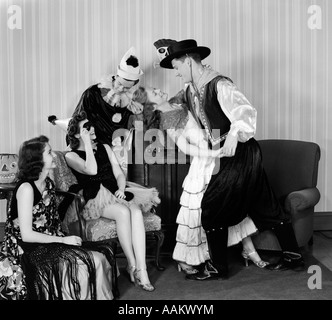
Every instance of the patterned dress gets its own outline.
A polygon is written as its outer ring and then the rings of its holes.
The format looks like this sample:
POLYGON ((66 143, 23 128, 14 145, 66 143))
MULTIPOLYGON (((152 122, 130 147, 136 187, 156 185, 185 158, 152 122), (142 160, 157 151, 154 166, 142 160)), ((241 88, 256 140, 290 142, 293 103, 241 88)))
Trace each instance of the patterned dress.
MULTIPOLYGON (((183 190, 180 200, 180 209, 176 220, 178 227, 176 237, 176 244, 173 253, 173 259, 191 265, 196 266, 210 259, 207 243, 205 230, 203 228, 201 222, 201 202, 214 170, 215 162, 213 158, 194 156, 192 159, 188 173, 182 184, 183 190)), ((161 114, 161 127, 163 130, 172 129, 176 129, 187 139, 189 143, 195 145, 201 149, 208 149, 208 144, 204 130, 200 129, 197 124, 191 113, 183 106, 183 110, 177 110, 161 114)), ((247 217, 237 225, 229 227, 228 246, 234 245, 238 243, 244 238, 256 232, 257 230, 251 219, 247 217)))
MULTIPOLYGON (((62 299, 66 300, 77 299, 113 299, 110 259, 106 260, 102 253, 80 247, 56 243, 26 243, 22 241, 18 218, 16 192, 22 183, 27 182, 32 186, 34 193, 33 210, 32 215, 33 219, 32 226, 33 231, 60 237, 64 236, 56 206, 56 198, 53 180, 46 178, 46 190, 41 195, 33 181, 20 181, 15 188, 6 223, 4 241, 1 248, 0 257, 0 289, 1 299, 9 299, 16 300, 29 298, 42 299, 62 299), (61 285, 62 291, 57 293, 57 285, 61 285), (33 289, 29 294, 27 287, 33 289)), ((100 250, 104 253, 109 249, 105 248, 100 250)))

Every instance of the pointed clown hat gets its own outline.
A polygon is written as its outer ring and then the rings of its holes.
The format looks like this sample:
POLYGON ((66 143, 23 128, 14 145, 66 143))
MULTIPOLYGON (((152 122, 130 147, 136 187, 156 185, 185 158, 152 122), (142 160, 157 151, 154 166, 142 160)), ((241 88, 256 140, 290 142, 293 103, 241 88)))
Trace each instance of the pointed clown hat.
POLYGON ((135 81, 139 80, 140 76, 143 75, 143 71, 140 69, 139 64, 138 57, 137 59, 135 48, 131 47, 125 54, 121 60, 119 65, 118 66, 117 75, 124 79, 128 80, 135 81))
POLYGON ((169 54, 168 49, 169 46, 177 42, 176 40, 168 39, 160 39, 154 42, 154 46, 156 47, 157 53, 159 60, 160 61, 161 61, 169 54))

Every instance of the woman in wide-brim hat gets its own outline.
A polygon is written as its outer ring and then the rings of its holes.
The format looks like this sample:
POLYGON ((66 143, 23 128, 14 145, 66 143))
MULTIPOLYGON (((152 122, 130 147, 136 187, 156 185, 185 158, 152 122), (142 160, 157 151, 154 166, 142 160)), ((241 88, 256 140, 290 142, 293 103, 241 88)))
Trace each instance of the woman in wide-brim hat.
MULTIPOLYGON (((275 226, 276 235, 284 252, 292 252, 294 259, 287 256, 293 262, 286 265, 293 269, 304 264, 290 220, 281 207, 270 186, 263 168, 261 152, 258 144, 254 137, 256 130, 257 111, 231 80, 201 62, 210 54, 210 48, 198 46, 196 40, 188 39, 171 44, 167 49, 168 54, 160 63, 161 68, 176 69, 176 75, 182 78, 185 83, 189 84, 185 91, 179 92, 177 97, 182 95, 195 119, 203 128, 211 146, 222 146, 224 157, 220 158, 219 170, 213 175, 204 193, 201 204, 202 213, 201 218, 202 225, 207 234, 209 252, 214 268, 195 275, 187 275, 190 279, 201 280, 226 277, 228 272, 227 251, 228 227, 234 226, 242 221, 249 215, 259 230, 271 229, 275 226)), ((260 259, 253 246, 252 250, 243 252, 243 257, 257 263, 260 259)), ((286 263, 282 262, 280 267, 285 267, 286 263)))

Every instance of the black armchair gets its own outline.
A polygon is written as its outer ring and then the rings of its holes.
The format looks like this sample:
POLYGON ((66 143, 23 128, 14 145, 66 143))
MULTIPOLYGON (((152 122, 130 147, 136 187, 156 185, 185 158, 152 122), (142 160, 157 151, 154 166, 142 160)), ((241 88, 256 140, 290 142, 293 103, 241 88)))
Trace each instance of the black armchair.
MULTIPOLYGON (((307 244, 312 244, 313 228, 314 208, 320 199, 320 193, 317 188, 318 166, 320 158, 320 148, 316 143, 303 141, 289 140, 260 140, 258 142, 261 148, 263 157, 263 164, 270 183, 277 197, 280 201, 286 211, 290 213, 292 222, 297 240, 300 247, 304 246, 307 244)), ((278 242, 272 231, 265 231, 253 237, 253 241, 257 249, 272 250, 281 250, 278 242)))

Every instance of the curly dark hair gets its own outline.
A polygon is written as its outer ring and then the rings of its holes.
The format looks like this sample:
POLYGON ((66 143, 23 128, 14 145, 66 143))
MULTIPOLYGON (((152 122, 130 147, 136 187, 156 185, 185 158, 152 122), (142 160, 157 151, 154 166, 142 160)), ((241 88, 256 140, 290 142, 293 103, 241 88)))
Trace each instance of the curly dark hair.
POLYGON ((19 152, 18 169, 19 167, 18 177, 17 175, 18 180, 34 180, 32 181, 38 180, 40 174, 44 166, 43 155, 44 150, 46 145, 49 141, 48 137, 42 135, 38 136, 40 137, 33 138, 22 143, 19 152))
POLYGON ((69 122, 67 130, 67 135, 69 143, 70 148, 73 150, 77 149, 79 146, 79 139, 75 137, 76 134, 81 132, 80 131, 79 122, 83 121, 83 120, 87 119, 87 115, 85 111, 82 111, 78 113, 73 115, 73 116, 69 122))
POLYGON ((159 129, 160 121, 160 116, 161 112, 158 110, 154 110, 154 104, 149 101, 148 100, 147 93, 145 89, 145 88, 140 86, 133 94, 132 100, 140 103, 144 106, 143 113, 143 123, 145 130, 155 128, 159 129))

